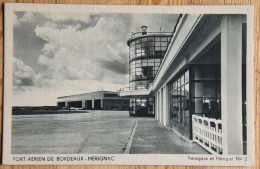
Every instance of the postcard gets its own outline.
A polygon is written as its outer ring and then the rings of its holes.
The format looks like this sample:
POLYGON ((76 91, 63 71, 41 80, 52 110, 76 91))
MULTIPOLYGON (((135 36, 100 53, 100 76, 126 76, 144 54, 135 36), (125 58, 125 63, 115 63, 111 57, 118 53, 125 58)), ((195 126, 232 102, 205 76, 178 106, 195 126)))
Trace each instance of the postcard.
POLYGON ((255 161, 254 142, 253 43, 253 6, 160 6, 92 5, 29 4, 5 3, 4 8, 4 93, 3 114, 4 118, 3 147, 3 164, 14 165, 122 165, 178 165, 221 166, 253 166, 255 161))

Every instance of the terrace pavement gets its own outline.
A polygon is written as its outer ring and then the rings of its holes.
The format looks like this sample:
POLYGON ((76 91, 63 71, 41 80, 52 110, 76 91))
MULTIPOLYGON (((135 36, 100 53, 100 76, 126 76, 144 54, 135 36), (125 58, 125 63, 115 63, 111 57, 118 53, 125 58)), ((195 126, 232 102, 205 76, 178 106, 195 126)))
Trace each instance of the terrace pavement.
POLYGON ((186 140, 181 137, 181 136, 166 128, 157 123, 153 118, 148 118, 146 119, 142 119, 138 120, 138 121, 135 133, 133 139, 130 151, 130 154, 209 154, 206 150, 201 147, 196 143, 193 143, 186 140))

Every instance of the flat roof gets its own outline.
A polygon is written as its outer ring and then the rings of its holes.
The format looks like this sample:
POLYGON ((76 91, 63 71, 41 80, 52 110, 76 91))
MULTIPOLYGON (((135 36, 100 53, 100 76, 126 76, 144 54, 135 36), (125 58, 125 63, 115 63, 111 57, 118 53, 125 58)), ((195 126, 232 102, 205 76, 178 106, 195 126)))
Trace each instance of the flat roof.
POLYGON ((63 98, 67 97, 76 96, 84 95, 94 93, 104 93, 117 94, 117 92, 111 91, 94 91, 96 92, 92 92, 79 94, 70 95, 57 97, 58 98, 63 98))

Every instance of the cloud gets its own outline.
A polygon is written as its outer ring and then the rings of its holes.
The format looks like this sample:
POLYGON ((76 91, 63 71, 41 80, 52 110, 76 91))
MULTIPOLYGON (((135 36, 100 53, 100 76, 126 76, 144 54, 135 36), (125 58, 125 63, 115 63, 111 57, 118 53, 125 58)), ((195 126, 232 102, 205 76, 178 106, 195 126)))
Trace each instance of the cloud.
POLYGON ((161 26, 165 30, 173 30, 174 25, 174 17, 166 15, 124 14, 105 14, 75 13, 47 13, 25 12, 15 12, 14 39, 15 43, 14 48, 14 56, 17 58, 14 65, 15 75, 13 75, 15 90, 12 91, 18 104, 39 105, 56 105, 56 97, 60 96, 90 92, 101 90, 107 90, 116 91, 120 88, 128 86, 128 53, 129 49, 126 43, 131 36, 131 32, 137 32, 141 30, 140 26, 145 25, 149 26, 148 31, 159 31, 161 26), (22 98, 29 98, 32 94, 37 96, 35 103, 26 103, 22 98))
POLYGON ((68 27, 65 29, 59 29, 54 27, 36 26, 35 32, 37 36, 41 38, 47 42, 42 49, 43 54, 38 59, 39 64, 47 66, 47 71, 51 70, 49 76, 56 78, 62 78, 72 80, 80 80, 89 79, 99 81, 108 82, 110 81, 109 77, 113 79, 110 75, 110 73, 114 73, 114 77, 118 79, 124 79, 123 81, 119 80, 113 82, 116 83, 125 84, 127 79, 125 76, 127 73, 128 62, 126 61, 128 57, 128 48, 126 44, 126 36, 118 35, 119 27, 122 29, 122 22, 113 22, 114 18, 112 17, 101 17, 95 27, 80 31, 75 27, 68 27))
POLYGON ((54 27, 52 28, 61 29, 66 29, 68 27, 75 27, 76 29, 80 31, 86 29, 90 27, 94 27, 97 23, 99 19, 99 16, 95 15, 89 15, 91 16, 86 16, 83 20, 79 18, 77 19, 70 17, 66 18, 62 18, 59 20, 58 21, 56 17, 54 21, 52 17, 48 22, 45 23, 45 26, 54 27))
POLYGON ((56 29, 65 29, 68 27, 74 27, 78 30, 81 30, 86 29, 89 27, 94 27, 98 21, 100 16, 91 14, 69 13, 58 13, 60 12, 54 13, 49 13, 47 12, 43 13, 33 12, 29 12, 17 11, 19 12, 14 12, 14 14, 13 21, 15 26, 18 26, 19 24, 26 23, 36 23, 36 25, 41 26, 45 26, 52 27, 56 29))
POLYGON ((74 20, 78 20, 84 22, 90 22, 91 19, 95 19, 91 17, 96 16, 98 17, 98 15, 94 15, 90 13, 80 13, 72 12, 74 13, 69 12, 63 13, 65 12, 58 12, 50 13, 47 12, 43 13, 37 13, 40 14, 43 16, 47 19, 55 21, 59 21, 74 20))
POLYGON ((113 74, 120 74, 124 75, 128 74, 128 65, 130 63, 123 59, 122 58, 125 58, 124 53, 122 53, 118 55, 121 57, 121 59, 115 59, 101 62, 101 63, 104 68, 109 70, 112 71, 113 74))
POLYGON ((24 65, 22 61, 14 58, 13 65, 13 74, 12 72, 13 78, 13 85, 16 86, 33 86, 34 84, 34 73, 33 69, 29 67, 24 65))
POLYGON ((14 93, 27 90, 32 88, 35 87, 43 87, 55 85, 53 80, 48 77, 50 77, 48 72, 35 73, 35 71, 30 67, 25 65, 21 60, 14 58, 13 59, 13 68, 12 77, 14 93))
POLYGON ((21 23, 25 22, 28 23, 33 22, 35 17, 34 16, 32 12, 16 11, 18 12, 14 12, 13 19, 14 19, 13 21, 15 26, 17 26, 21 23))
POLYGON ((48 66, 52 64, 52 63, 51 59, 47 57, 44 55, 40 55, 38 59, 38 63, 43 65, 48 66))

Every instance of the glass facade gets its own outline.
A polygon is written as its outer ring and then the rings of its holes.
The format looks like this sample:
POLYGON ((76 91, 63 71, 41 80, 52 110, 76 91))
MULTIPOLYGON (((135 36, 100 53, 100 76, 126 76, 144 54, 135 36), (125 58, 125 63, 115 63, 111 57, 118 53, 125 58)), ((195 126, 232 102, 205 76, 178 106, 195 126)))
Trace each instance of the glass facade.
POLYGON ((195 65, 190 65, 188 69, 175 78, 169 85, 170 115, 170 123, 171 127, 176 129, 180 133, 188 138, 192 138, 191 127, 191 118, 192 114, 194 114, 217 119, 221 119, 221 97, 220 68, 220 64, 193 64, 195 65))
POLYGON ((152 97, 146 98, 148 97, 141 97, 137 98, 132 98, 130 99, 130 103, 131 111, 134 112, 133 115, 144 116, 153 116, 154 114, 154 98, 152 97))
POLYGON ((145 58, 150 57, 154 58, 157 57, 162 58, 164 55, 167 48, 169 42, 171 38, 171 36, 167 36, 162 34, 162 35, 155 36, 151 35, 143 37, 137 38, 134 40, 130 42, 129 46, 130 50, 129 51, 130 61, 131 61, 138 58, 145 58))
POLYGON ((161 62, 163 58, 170 40, 171 36, 154 36, 150 35, 147 37, 148 36, 138 38, 130 42, 129 47, 129 51, 130 69, 129 74, 130 90, 147 89, 149 85, 153 80, 159 68, 161 62))
POLYGON ((159 68, 162 58, 151 58, 147 59, 141 59, 130 62, 130 85, 130 89, 134 90, 139 89, 147 89, 149 84, 152 82, 159 68))
POLYGON ((170 115, 170 123, 171 127, 175 128, 182 134, 189 138, 190 136, 190 130, 189 132, 190 126, 190 95, 189 70, 187 70, 184 72, 170 83, 169 85, 170 115))
MULTIPOLYGON (((150 83, 152 83, 158 70, 163 58, 166 51, 171 38, 171 34, 166 34, 160 33, 162 34, 154 34, 148 35, 146 34, 142 36, 131 39, 128 41, 129 49, 129 86, 130 90, 137 90, 148 89, 150 83)), ((145 116, 145 115, 150 116, 154 116, 154 97, 136 97, 130 99, 130 115, 145 116)))
POLYGON ((203 65, 199 64, 197 65, 192 65, 190 69, 191 71, 191 113, 217 119, 221 119, 221 85, 220 74, 221 76, 220 64, 207 64, 203 65))

